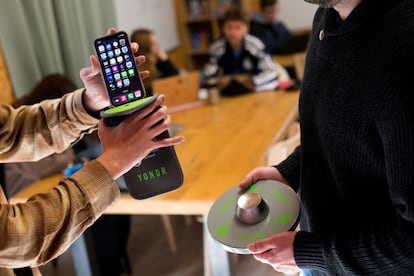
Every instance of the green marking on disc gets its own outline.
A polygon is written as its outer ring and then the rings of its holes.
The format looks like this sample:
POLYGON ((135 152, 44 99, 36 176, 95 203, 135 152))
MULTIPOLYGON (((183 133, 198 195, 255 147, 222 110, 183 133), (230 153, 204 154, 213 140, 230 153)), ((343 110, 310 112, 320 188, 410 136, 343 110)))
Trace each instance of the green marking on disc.
POLYGON ((248 188, 247 192, 255 192, 257 188, 257 184, 256 183, 252 185, 248 188))
POLYGON ((231 197, 226 198, 223 203, 219 208, 218 210, 218 214, 221 215, 225 213, 235 200, 235 197, 233 196, 229 196, 231 197))
POLYGON ((276 189, 272 189, 272 193, 281 203, 286 204, 287 202, 286 198, 284 196, 280 191, 276 189))
POLYGON ((222 237, 228 234, 229 227, 231 223, 230 221, 226 221, 223 225, 217 228, 216 231, 217 235, 222 237))
POLYGON ((291 220, 291 216, 289 214, 285 214, 283 215, 278 218, 273 218, 271 222, 272 224, 276 224, 276 222, 278 222, 282 224, 288 224, 291 220))

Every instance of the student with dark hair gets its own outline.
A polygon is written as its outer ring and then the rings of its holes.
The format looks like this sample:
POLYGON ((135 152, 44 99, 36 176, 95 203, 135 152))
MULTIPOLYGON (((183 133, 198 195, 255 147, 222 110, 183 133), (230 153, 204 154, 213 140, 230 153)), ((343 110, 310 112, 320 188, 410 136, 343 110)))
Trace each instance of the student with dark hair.
POLYGON ((259 38, 265 45, 268 50, 271 54, 283 54, 286 42, 292 35, 284 23, 280 21, 278 17, 279 11, 279 7, 278 0, 260 0, 260 11, 253 13, 251 17, 250 26, 250 34, 251 34, 259 38))
POLYGON ((249 24, 249 16, 239 8, 231 8, 224 14, 222 28, 224 36, 217 40, 210 46, 209 53, 209 59, 204 68, 204 74, 206 78, 222 75, 251 74, 253 82, 252 87, 245 87, 248 89, 253 89, 257 91, 275 89, 278 85, 278 72, 269 53, 267 53, 264 44, 257 38, 248 34, 249 24))
POLYGON ((37 82, 27 94, 15 100, 11 105, 16 108, 22 105, 32 105, 40 102, 47 99, 52 99, 61 98, 65 94, 74 90, 78 89, 74 82, 64 75, 58 73, 55 73, 44 76, 39 82, 37 82))

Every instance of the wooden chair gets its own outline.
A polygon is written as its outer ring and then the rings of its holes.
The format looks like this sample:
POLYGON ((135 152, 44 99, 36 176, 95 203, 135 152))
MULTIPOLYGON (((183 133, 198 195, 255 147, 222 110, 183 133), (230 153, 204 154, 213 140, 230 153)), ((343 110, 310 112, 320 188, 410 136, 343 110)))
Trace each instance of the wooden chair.
POLYGON ((299 52, 295 53, 286 55, 272 55, 272 58, 275 63, 280 65, 284 67, 285 68, 294 68, 296 75, 298 80, 302 80, 303 76, 305 60, 306 56, 306 52, 299 52))
POLYGON ((289 128, 285 139, 270 146, 267 152, 266 157, 266 162, 268 166, 276 165, 288 157, 300 143, 300 134, 299 123, 295 122, 289 128))
POLYGON ((292 58, 293 62, 293 65, 295 69, 298 80, 302 80, 303 78, 304 71, 305 65, 306 56, 306 52, 299 52, 294 54, 293 54, 292 58))

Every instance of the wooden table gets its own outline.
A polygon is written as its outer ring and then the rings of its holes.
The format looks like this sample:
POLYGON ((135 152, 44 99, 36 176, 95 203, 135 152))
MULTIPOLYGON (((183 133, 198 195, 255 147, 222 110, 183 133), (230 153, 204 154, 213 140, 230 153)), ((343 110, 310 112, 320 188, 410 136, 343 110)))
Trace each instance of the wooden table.
MULTIPOLYGON (((172 114, 173 125, 182 126, 183 130, 178 133, 185 136, 185 142, 175 147, 184 175, 184 182, 181 188, 172 192, 146 200, 136 200, 127 194, 122 194, 120 201, 108 209, 106 213, 115 214, 206 215, 212 204, 222 193, 238 184, 249 171, 259 165, 265 165, 265 154, 271 144, 283 139, 288 127, 297 117, 298 92, 270 91, 249 94, 230 98, 222 98, 218 104, 214 105, 206 104, 196 108, 178 112, 172 114)), ((58 183, 60 175, 54 175, 37 182, 12 197, 11 203, 25 201, 32 194, 46 191, 58 183)))

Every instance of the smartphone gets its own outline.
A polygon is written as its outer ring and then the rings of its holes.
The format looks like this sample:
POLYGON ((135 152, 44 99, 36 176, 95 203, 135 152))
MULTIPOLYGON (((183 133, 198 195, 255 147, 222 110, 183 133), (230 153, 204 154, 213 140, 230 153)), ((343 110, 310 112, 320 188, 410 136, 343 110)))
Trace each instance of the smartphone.
POLYGON ((111 106, 118 106, 144 98, 146 94, 144 86, 135 62, 135 57, 131 50, 128 36, 125 32, 122 31, 95 39, 94 44, 95 51, 100 65, 102 77, 104 81, 110 100, 111 106))

